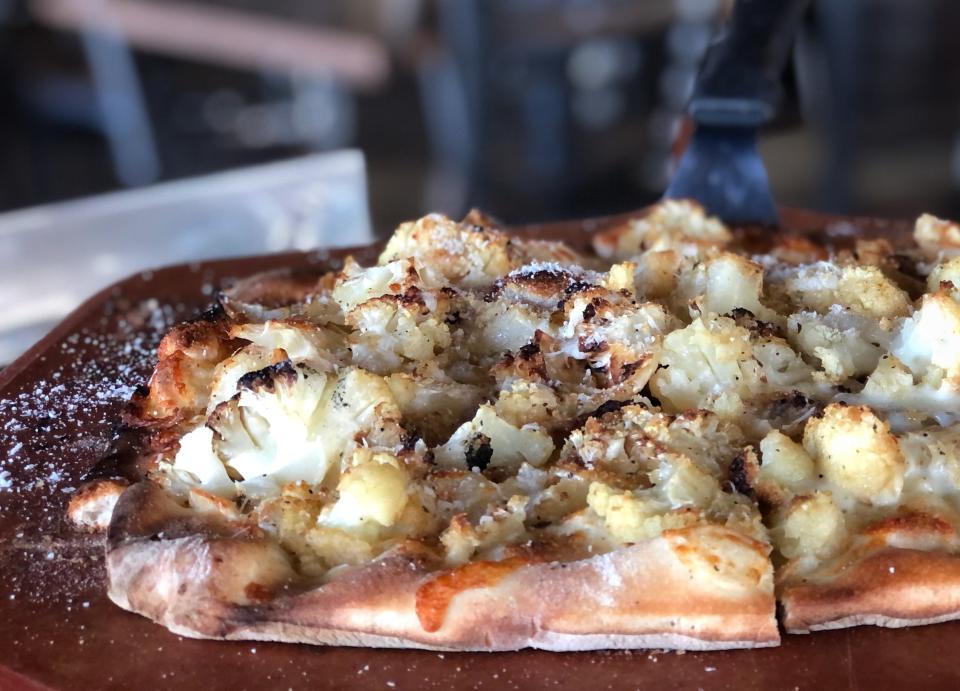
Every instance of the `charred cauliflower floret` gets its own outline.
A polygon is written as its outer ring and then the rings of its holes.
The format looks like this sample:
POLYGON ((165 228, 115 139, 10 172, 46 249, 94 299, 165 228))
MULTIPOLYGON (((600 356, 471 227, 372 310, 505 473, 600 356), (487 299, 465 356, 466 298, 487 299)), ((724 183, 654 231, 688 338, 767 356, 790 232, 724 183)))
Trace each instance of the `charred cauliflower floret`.
POLYGON ((415 367, 418 363, 447 360, 446 351, 451 347, 452 339, 446 319, 450 309, 450 298, 442 292, 425 292, 412 288, 402 295, 387 295, 366 301, 346 314, 346 323, 355 330, 347 337, 354 364, 382 374, 415 367))
POLYGON ((640 405, 628 405, 598 417, 590 417, 582 427, 571 432, 560 456, 560 466, 575 473, 579 467, 587 477, 605 478, 607 484, 616 483, 625 488, 642 488, 657 484, 668 493, 664 496, 668 503, 680 496, 672 494, 678 482, 687 489, 676 489, 678 493, 687 492, 691 495, 708 493, 703 482, 713 489, 717 489, 716 480, 727 475, 726 466, 744 443, 742 434, 736 426, 707 411, 692 411, 679 416, 672 416, 650 410, 640 405))
POLYGON ((891 345, 891 352, 912 371, 916 378, 937 389, 944 382, 953 389, 960 388, 960 304, 943 290, 933 294, 924 295, 920 309, 903 322, 901 329, 891 345))
POLYGON ((665 200, 653 207, 644 217, 631 220, 622 225, 598 234, 593 241, 594 248, 600 256, 609 259, 628 259, 647 250, 677 249, 684 254, 698 254, 702 249, 723 246, 732 240, 731 232, 717 218, 708 216, 702 206, 688 200, 665 200))
POLYGON ((343 334, 336 330, 323 327, 302 320, 282 320, 259 323, 245 323, 234 326, 229 331, 231 338, 246 340, 251 343, 219 363, 215 369, 207 411, 208 415, 217 405, 237 394, 237 383, 243 375, 286 360, 296 364, 303 364, 316 371, 330 372, 347 363, 349 359, 343 334))
POLYGON ((660 357, 660 367, 650 380, 650 388, 668 411, 681 411, 694 408, 705 408, 731 419, 739 417, 744 411, 745 402, 760 394, 790 388, 807 377, 809 369, 783 339, 775 337, 752 337, 750 332, 727 317, 696 318, 689 326, 665 336, 660 357))
POLYGON ((213 311, 194 321, 178 325, 164 336, 157 349, 157 364, 149 382, 149 391, 143 399, 134 399, 139 420, 155 422, 167 419, 188 419, 203 413, 208 403, 216 365, 232 353, 231 342, 225 331, 226 326, 222 312, 213 311))
POLYGON ((943 255, 952 256, 960 253, 960 225, 950 221, 941 219, 929 214, 923 214, 916 221, 913 235, 915 242, 928 254, 934 256, 943 255))
POLYGON ((879 418, 867 407, 832 404, 826 407, 822 416, 813 418, 808 422, 803 435, 803 446, 815 461, 818 472, 829 482, 862 502, 870 504, 888 504, 897 500, 903 488, 905 461, 896 438, 890 431, 888 424, 879 418))
POLYGON ((397 228, 380 257, 379 264, 383 265, 393 261, 414 258, 423 265, 432 267, 453 285, 468 288, 485 286, 508 273, 519 264, 519 258, 511 247, 510 237, 499 231, 463 223, 458 223, 438 214, 431 214, 413 222, 404 223, 397 228))
POLYGON ((874 371, 882 354, 888 350, 892 336, 890 332, 881 328, 875 320, 835 304, 823 314, 810 311, 792 314, 788 319, 787 332, 789 342, 801 352, 810 357, 818 360, 827 380, 836 383, 874 371))
POLYGON ((427 269, 412 258, 405 258, 366 268, 359 265, 351 256, 345 260, 343 270, 338 274, 332 296, 340 306, 345 315, 359 305, 369 300, 387 295, 402 295, 412 288, 420 289, 439 288, 445 286, 442 277, 435 275, 433 269, 427 269))
POLYGON ((637 304, 621 295, 599 289, 584 292, 573 297, 565 307, 566 321, 557 332, 558 346, 563 353, 575 359, 589 361, 592 369, 608 372, 613 382, 618 382, 639 369, 645 370, 648 378, 656 365, 654 355, 663 335, 676 326, 676 320, 658 303, 637 304))
POLYGON ((817 559, 827 558, 837 552, 847 538, 847 533, 844 516, 829 492, 816 492, 812 494, 795 497, 775 515, 772 533, 776 545, 783 556, 789 559, 800 559, 806 557, 817 559))
POLYGON ((207 405, 207 412, 208 416, 219 404, 232 398, 237 392, 237 386, 239 381, 244 375, 278 363, 288 359, 285 352, 265 349, 253 344, 249 344, 238 350, 230 356, 218 363, 214 370, 211 386, 210 396, 207 405))
POLYGON ((448 467, 460 467, 484 469, 488 467, 516 469, 525 462, 538 467, 546 462, 553 452, 554 444, 549 434, 539 424, 531 423, 518 428, 498 416, 493 406, 485 404, 480 406, 474 418, 457 429, 445 445, 436 448, 434 452, 437 462, 448 467))
POLYGON ((345 454, 360 445, 393 450, 402 446, 405 431, 399 426, 400 412, 383 378, 356 368, 343 369, 336 377, 285 362, 247 375, 239 383, 240 395, 217 407, 208 420, 208 424, 216 433, 212 446, 229 468, 245 481, 255 481, 263 477, 279 486, 298 480, 320 485, 329 477, 337 478, 345 454))
POLYGON ((891 319, 909 314, 911 308, 910 297, 878 268, 874 266, 839 265, 826 262, 820 262, 799 267, 785 280, 784 289, 794 305, 825 314, 833 305, 840 305, 858 314, 877 319, 891 319))
POLYGON ((472 319, 463 325, 464 330, 463 347, 477 358, 499 358, 509 351, 517 351, 533 341, 537 332, 549 328, 550 313, 539 307, 522 302, 511 302, 504 300, 495 300, 491 302, 476 300, 473 305, 472 319))

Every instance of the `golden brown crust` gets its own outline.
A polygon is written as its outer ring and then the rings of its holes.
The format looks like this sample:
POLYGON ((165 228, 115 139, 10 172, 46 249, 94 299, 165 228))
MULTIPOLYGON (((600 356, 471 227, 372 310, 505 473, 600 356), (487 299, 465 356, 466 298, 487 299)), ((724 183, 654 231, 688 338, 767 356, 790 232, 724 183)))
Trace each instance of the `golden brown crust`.
POLYGON ((126 480, 118 479, 96 479, 82 485, 71 497, 68 505, 67 516, 74 526, 82 530, 93 532, 105 531, 109 525, 116 502, 129 484, 126 480))
POLYGON ((890 627, 912 626, 960 618, 960 558, 949 553, 890 548, 886 548, 842 569, 839 573, 820 580, 787 585, 780 594, 784 615, 784 626, 789 633, 799 633, 867 624, 890 627))
POLYGON ((430 598, 433 582, 452 576, 428 550, 407 541, 371 563, 351 569, 327 583, 310 587, 298 581, 284 553, 255 529, 234 525, 216 516, 190 513, 152 483, 139 483, 126 492, 118 504, 109 534, 107 559, 111 599, 125 609, 143 614, 180 634, 208 638, 268 640, 325 644, 468 650, 508 650, 530 647, 557 650, 660 647, 694 649, 714 649, 776 645, 779 641, 772 591, 760 583, 719 584, 699 574, 683 551, 699 537, 694 531, 681 531, 600 556, 571 563, 540 563, 517 557, 496 579, 452 591, 439 608, 439 626, 424 625, 423 598, 430 598))

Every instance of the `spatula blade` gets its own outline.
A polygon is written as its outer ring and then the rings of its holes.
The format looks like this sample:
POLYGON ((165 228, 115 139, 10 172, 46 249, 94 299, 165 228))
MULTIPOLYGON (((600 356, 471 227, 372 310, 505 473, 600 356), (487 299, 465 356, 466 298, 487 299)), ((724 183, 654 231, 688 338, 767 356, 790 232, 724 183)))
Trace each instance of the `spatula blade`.
POLYGON ((664 197, 693 199, 699 202, 711 213, 729 223, 755 223, 767 225, 778 225, 778 218, 776 208, 771 194, 766 170, 757 148, 755 127, 723 126, 698 124, 664 197))

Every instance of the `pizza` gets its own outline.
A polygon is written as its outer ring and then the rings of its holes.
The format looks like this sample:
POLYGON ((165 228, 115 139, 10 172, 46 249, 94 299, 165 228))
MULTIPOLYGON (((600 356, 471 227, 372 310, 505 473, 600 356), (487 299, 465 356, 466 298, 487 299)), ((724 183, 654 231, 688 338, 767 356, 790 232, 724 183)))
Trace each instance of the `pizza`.
POLYGON ((161 342, 153 375, 124 413, 121 449, 104 460, 70 502, 69 515, 78 527, 105 531, 109 597, 117 604, 189 637, 448 650, 667 648, 694 650, 775 646, 782 634, 866 624, 907 627, 960 616, 960 225, 922 215, 909 246, 861 236, 781 236, 764 241, 721 223, 691 201, 667 201, 593 236, 593 252, 506 232, 476 211, 460 222, 435 214, 399 226, 372 267, 349 258, 324 274, 262 274, 223 292, 210 312, 172 329, 161 342))

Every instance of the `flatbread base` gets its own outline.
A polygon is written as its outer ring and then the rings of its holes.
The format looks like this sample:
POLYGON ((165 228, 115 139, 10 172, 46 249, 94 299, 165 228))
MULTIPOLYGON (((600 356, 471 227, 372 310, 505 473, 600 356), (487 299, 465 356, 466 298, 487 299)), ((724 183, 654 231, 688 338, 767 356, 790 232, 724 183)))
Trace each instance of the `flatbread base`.
POLYGON ((769 568, 756 584, 713 578, 692 569, 678 555, 689 548, 694 533, 666 535, 603 555, 568 563, 523 563, 491 585, 463 589, 452 595, 438 629, 427 631, 417 608, 418 591, 446 570, 427 550, 405 542, 372 562, 352 569, 327 583, 310 587, 299 585, 287 555, 269 539, 255 533, 239 534, 215 515, 200 515, 182 508, 159 487, 146 481, 130 487, 118 501, 108 538, 107 561, 110 599, 125 609, 145 615, 181 635, 202 638, 261 640, 333 645, 487 651, 535 648, 558 651, 607 649, 674 648, 701 650, 774 646, 780 642, 769 568))
POLYGON ((928 624, 960 619, 960 557, 947 553, 894 548, 886 548, 871 555, 827 579, 783 587, 780 597, 783 608, 785 629, 791 634, 864 625, 874 625, 895 628, 928 624))

